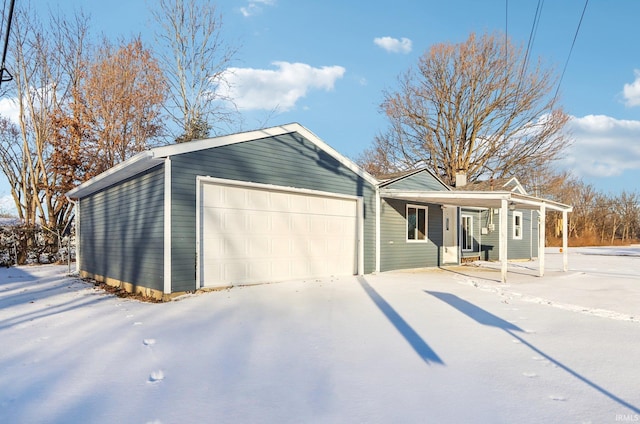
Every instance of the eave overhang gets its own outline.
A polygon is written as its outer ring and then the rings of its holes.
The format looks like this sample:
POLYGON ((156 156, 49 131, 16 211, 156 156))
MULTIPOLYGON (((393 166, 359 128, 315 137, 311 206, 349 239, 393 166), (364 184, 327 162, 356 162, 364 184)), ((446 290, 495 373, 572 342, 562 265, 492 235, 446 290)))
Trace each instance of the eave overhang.
POLYGON ((543 205, 549 210, 553 210, 561 212, 571 212, 573 208, 571 206, 550 200, 508 191, 423 191, 386 189, 382 188, 379 195, 383 198, 399 199, 407 201, 439 204, 453 206, 483 208, 501 208, 503 199, 507 201, 509 205, 516 209, 522 209, 539 210, 543 205))

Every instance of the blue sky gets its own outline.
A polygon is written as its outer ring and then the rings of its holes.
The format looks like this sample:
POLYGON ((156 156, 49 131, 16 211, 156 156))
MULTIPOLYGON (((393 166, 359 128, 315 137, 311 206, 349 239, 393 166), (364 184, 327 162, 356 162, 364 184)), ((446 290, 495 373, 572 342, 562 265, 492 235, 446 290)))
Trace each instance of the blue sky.
MULTIPOLYGON (((224 21, 223 38, 240 48, 234 64, 236 80, 245 90, 232 92, 243 109, 243 130, 292 122, 299 122, 346 156, 353 158, 369 146, 375 135, 385 128, 386 120, 378 111, 384 89, 394 89, 397 76, 416 64, 419 56, 435 43, 464 41, 471 32, 507 31, 514 41, 527 45, 539 0, 396 0, 392 2, 273 0, 223 0, 216 3, 224 21)), ((566 112, 573 117, 569 126, 575 140, 562 164, 603 192, 640 189, 640 27, 636 24, 640 13, 640 0, 590 0, 560 90, 561 100, 566 112)), ((34 4, 43 11, 49 8, 67 11, 80 7, 90 14, 94 32, 104 32, 111 37, 141 35, 148 43, 153 41, 149 7, 153 0, 36 0, 34 4)), ((539 57, 562 72, 585 4, 584 0, 544 1, 532 49, 532 57, 539 57)), ((0 198, 9 194, 6 182, 0 183, 0 198)), ((6 111, 7 99, 0 99, 0 113, 6 111)))

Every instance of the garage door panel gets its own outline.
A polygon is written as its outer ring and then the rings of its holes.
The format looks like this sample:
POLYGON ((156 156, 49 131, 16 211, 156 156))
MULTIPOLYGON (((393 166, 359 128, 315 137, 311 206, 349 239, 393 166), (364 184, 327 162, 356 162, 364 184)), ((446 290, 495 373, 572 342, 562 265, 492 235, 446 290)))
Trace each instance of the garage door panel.
POLYGON ((202 187, 201 206, 201 283, 207 286, 260 282, 328 275, 348 275, 356 272, 357 245, 357 203, 355 199, 341 198, 289 191, 209 183, 204 183, 202 187))

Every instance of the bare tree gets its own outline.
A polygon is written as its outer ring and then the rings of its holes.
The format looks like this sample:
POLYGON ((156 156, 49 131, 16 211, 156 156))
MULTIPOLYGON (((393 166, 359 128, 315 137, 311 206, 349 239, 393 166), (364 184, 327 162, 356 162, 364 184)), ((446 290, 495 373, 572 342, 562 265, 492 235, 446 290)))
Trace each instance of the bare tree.
POLYGON ((216 132, 233 124, 237 118, 236 111, 227 107, 228 99, 217 98, 215 88, 238 50, 226 44, 222 36, 222 19, 213 3, 203 0, 159 0, 153 4, 157 8, 152 11, 155 19, 160 26, 161 32, 157 34, 161 62, 169 87, 167 110, 171 119, 177 128, 171 137, 178 142, 207 137, 210 131, 216 132))
POLYGON ((10 192, 20 220, 24 222, 33 222, 34 220, 31 215, 31 211, 27 206, 34 203, 33 197, 37 195, 32 188, 30 171, 27 165, 33 161, 25 157, 31 153, 23 147, 20 130, 18 126, 7 118, 0 116, 0 169, 7 178, 10 188, 10 192))
POLYGON ((65 101, 78 77, 77 65, 84 52, 84 42, 86 37, 88 19, 79 13, 68 19, 52 16, 47 26, 43 24, 35 13, 27 7, 17 10, 11 37, 10 59, 14 78, 9 94, 14 100, 18 110, 18 128, 19 140, 10 148, 4 149, 4 162, 14 165, 2 167, 5 173, 16 173, 7 177, 12 185, 12 192, 18 214, 27 227, 37 222, 51 229, 66 225, 71 213, 71 207, 64 196, 56 190, 59 174, 50 168, 52 127, 52 113, 65 101))
POLYGON ((526 171, 554 160, 565 148, 567 141, 562 130, 569 117, 557 107, 555 98, 549 96, 556 80, 551 70, 544 69, 539 61, 532 65, 521 49, 506 41, 504 36, 471 34, 467 40, 459 44, 443 43, 435 45, 420 58, 417 67, 408 71, 400 77, 398 90, 385 92, 381 109, 389 121, 389 131, 376 137, 373 147, 364 154, 377 160, 379 165, 393 167, 389 171, 428 166, 450 184, 454 184, 457 172, 465 172, 469 181, 483 178, 525 175, 526 171))
POLYGON ((618 217, 622 231, 619 235, 623 242, 632 240, 634 236, 633 234, 635 227, 637 227, 638 218, 640 214, 640 195, 636 192, 630 192, 623 190, 619 195, 614 198, 612 204, 614 212, 618 217))

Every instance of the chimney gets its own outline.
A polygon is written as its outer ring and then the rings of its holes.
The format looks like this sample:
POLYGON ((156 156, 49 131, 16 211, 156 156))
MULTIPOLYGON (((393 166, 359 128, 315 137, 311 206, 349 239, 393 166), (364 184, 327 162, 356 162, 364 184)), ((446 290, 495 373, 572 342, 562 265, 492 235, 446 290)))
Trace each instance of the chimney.
POLYGON ((458 170, 456 174, 455 187, 461 187, 466 186, 467 182, 467 177, 466 172, 462 171, 464 170, 458 170))

